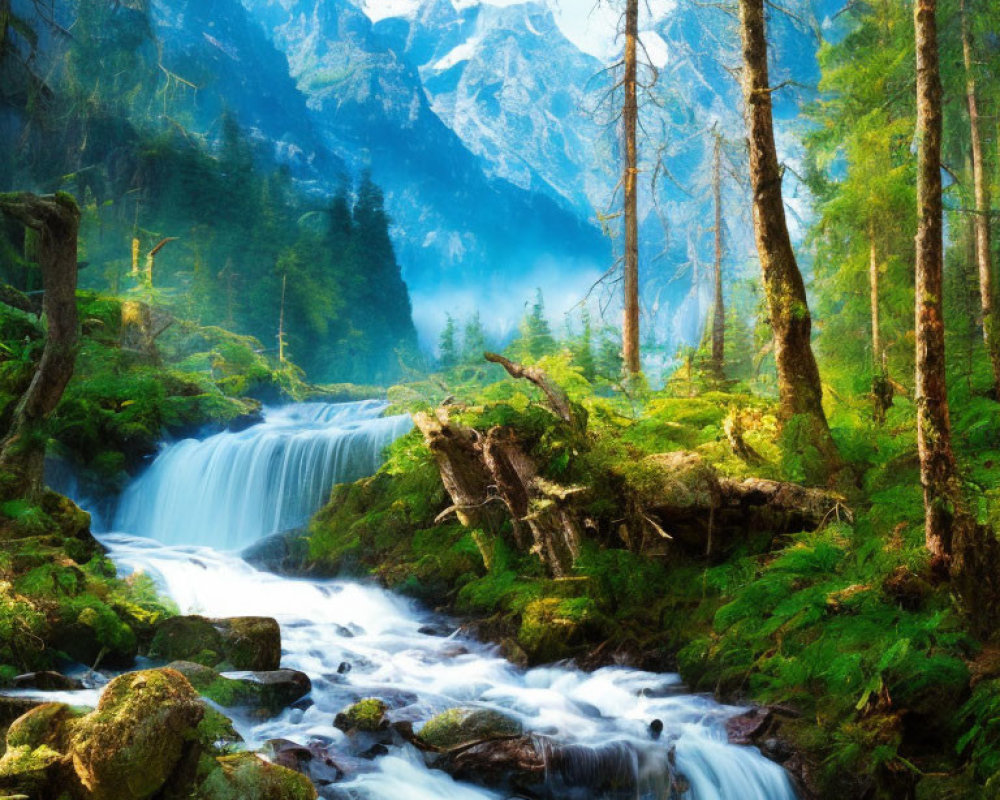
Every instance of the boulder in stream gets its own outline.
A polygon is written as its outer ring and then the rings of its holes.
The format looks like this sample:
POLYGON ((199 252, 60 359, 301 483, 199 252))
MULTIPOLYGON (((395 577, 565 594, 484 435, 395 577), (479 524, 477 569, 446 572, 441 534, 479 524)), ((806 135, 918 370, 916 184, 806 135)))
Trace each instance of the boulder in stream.
POLYGON ((425 724, 418 734, 419 739, 427 746, 443 751, 451 750, 474 742, 487 741, 516 737, 523 734, 523 727, 517 719, 493 709, 469 707, 460 707, 450 709, 434 717, 425 724))
POLYGON ((192 662, 176 661, 167 666, 183 674, 200 694, 224 707, 231 708, 255 708, 270 714, 276 714, 309 694, 311 690, 311 681, 305 673, 289 669, 243 673, 233 676, 226 676, 209 667, 192 662))
POLYGON ((388 708, 387 704, 378 698, 364 698, 336 715, 334 725, 341 730, 347 733, 364 733, 373 734, 386 730, 389 724, 386 715, 388 708))
POLYGON ((278 623, 270 617, 240 617, 213 619, 195 615, 171 617, 157 624, 149 652, 150 657, 173 661, 181 660, 194 662, 213 667, 221 666, 233 670, 270 671, 280 669, 281 635, 278 623))

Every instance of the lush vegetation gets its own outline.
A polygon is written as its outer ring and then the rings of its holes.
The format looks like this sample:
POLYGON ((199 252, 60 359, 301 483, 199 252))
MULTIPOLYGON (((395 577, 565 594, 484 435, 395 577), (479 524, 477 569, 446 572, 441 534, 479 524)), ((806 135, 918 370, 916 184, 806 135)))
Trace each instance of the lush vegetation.
MULTIPOLYGON (((334 162, 327 165, 327 182, 341 187, 331 196, 305 189, 230 109, 199 97, 199 86, 211 94, 227 91, 212 64, 189 59, 182 78, 161 61, 147 4, 80 2, 72 34, 43 49, 29 46, 49 31, 41 17, 3 18, 0 40, 0 110, 21 125, 1 133, 0 188, 42 187, 72 191, 83 209, 81 286, 107 293, 135 295, 194 321, 257 337, 266 349, 294 359, 314 380, 386 383, 419 362, 408 294, 393 251, 382 192, 365 174, 354 185, 334 162)), ((41 289, 31 239, 9 220, 0 226, 0 279, 26 292, 41 289)))

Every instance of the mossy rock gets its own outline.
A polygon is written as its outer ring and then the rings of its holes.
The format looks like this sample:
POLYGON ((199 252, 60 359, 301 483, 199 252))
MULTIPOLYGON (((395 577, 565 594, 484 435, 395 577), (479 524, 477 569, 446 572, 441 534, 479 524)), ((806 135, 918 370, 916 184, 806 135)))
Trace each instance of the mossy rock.
POLYGON ((0 759, 0 793, 25 796, 29 798, 44 797, 56 791, 66 770, 65 756, 52 748, 44 745, 36 748, 24 745, 14 748, 9 748, 0 759))
POLYGON ((6 738, 7 748, 11 750, 22 747, 37 748, 44 745, 60 751, 64 749, 65 731, 65 722, 72 717, 71 707, 62 703, 46 703, 32 709, 12 723, 8 729, 6 738))
POLYGON ((195 738, 195 729, 204 716, 204 707, 188 680, 175 670, 162 669, 128 673, 113 680, 104 690, 96 710, 74 724, 69 746, 77 776, 90 793, 91 800, 144 800, 154 795, 161 789, 181 760, 188 745, 195 738))
POLYGON ((606 620, 597 610, 592 600, 585 598, 568 598, 546 597, 531 601, 523 611, 517 640, 527 655, 530 664, 549 663, 574 656, 582 646, 601 639, 606 620))
POLYGON ((178 661, 167 666, 183 674, 200 694, 226 708, 247 707, 261 709, 270 713, 277 713, 303 697, 311 691, 311 682, 306 674, 293 670, 281 670, 257 672, 245 677, 231 678, 222 675, 215 670, 198 663, 178 661))
POLYGON ((305 776, 283 767, 269 763, 250 753, 241 753, 217 758, 215 767, 202 782, 195 796, 201 800, 317 800, 316 790, 305 776))
POLYGON ((523 727, 520 721, 510 716, 491 709, 459 707, 450 709, 434 717, 425 724, 418 734, 421 741, 430 746, 442 750, 451 750, 473 742, 510 738, 523 735, 523 727))
POLYGON ((374 733, 386 727, 387 723, 385 717, 388 707, 382 700, 375 698, 367 698, 359 701, 336 715, 334 723, 337 728, 346 732, 374 733))
POLYGON ((281 650, 280 628, 274 619, 265 617, 245 617, 213 619, 192 615, 172 617, 164 620, 157 625, 149 650, 150 657, 173 661, 189 661, 212 667, 221 666, 236 670, 263 671, 277 670, 280 664, 281 650))

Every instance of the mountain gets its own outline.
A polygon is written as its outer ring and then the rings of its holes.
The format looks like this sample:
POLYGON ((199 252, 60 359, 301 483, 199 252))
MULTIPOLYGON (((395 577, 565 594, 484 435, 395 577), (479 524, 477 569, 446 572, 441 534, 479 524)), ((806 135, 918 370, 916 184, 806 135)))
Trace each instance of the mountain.
POLYGON ((556 308, 569 306, 610 262, 610 246, 594 223, 558 193, 515 184, 491 168, 433 111, 420 72, 408 54, 358 8, 345 0, 243 0, 245 5, 286 55, 299 89, 303 92, 326 144, 354 169, 370 169, 374 179, 385 189, 387 206, 395 222, 394 237, 421 328, 433 328, 444 319, 445 312, 486 306, 502 328, 516 323, 535 286, 541 286, 556 308))

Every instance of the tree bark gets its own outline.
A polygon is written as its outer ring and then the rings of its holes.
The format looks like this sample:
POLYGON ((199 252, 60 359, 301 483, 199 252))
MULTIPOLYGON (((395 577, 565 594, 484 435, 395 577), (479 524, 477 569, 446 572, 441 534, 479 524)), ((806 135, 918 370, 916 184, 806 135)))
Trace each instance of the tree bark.
POLYGON ((942 127, 942 93, 936 23, 936 0, 917 0, 914 8, 917 70, 918 204, 918 230, 916 238, 916 393, 919 455, 925 500, 925 531, 927 548, 935 559, 950 560, 952 549, 951 531, 957 487, 956 464, 951 443, 951 430, 945 378, 945 346, 942 297, 943 289, 943 211, 941 165, 942 127))
POLYGON ((725 351, 725 307, 722 282, 723 239, 722 220, 721 169, 722 135, 716 131, 714 144, 713 177, 714 211, 715 215, 714 236, 714 305, 712 336, 712 370, 719 379, 724 379, 725 351))
POLYGON ((16 406, 10 428, 0 448, 0 469, 8 473, 12 480, 2 488, 11 496, 39 496, 42 490, 45 447, 44 423, 57 406, 73 373, 78 345, 78 315, 76 301, 77 273, 77 246, 80 212, 72 198, 64 194, 41 197, 28 193, 0 196, 0 211, 9 215, 37 233, 39 238, 38 258, 43 284, 43 312, 47 321, 47 337, 42 357, 29 387, 16 406))
POLYGON ((811 320, 804 284, 790 240, 782 196, 782 177, 775 146, 765 24, 764 0, 738 0, 744 65, 743 88, 749 137, 750 175, 753 192, 755 236, 774 339, 779 388, 780 414, 783 424, 799 416, 805 423, 802 432, 822 458, 818 471, 828 476, 839 469, 842 462, 830 432, 822 404, 822 388, 818 368, 811 346, 811 320))
POLYGON ((629 376, 641 373, 639 321, 638 236, 637 184, 638 180, 637 136, 638 116, 637 91, 638 27, 638 0, 626 0, 625 22, 624 89, 623 121, 624 135, 625 165, 622 181, 624 196, 625 249, 624 258, 624 286, 623 357, 625 368, 629 376))
POLYGON ((969 115, 975 210, 973 217, 976 264, 978 271, 984 343, 992 367, 994 396, 1000 399, 1000 348, 995 309, 995 295, 991 249, 990 194, 989 180, 985 169, 973 54, 974 42, 965 0, 961 0, 960 9, 962 31, 964 64, 966 75, 966 96, 969 115))

